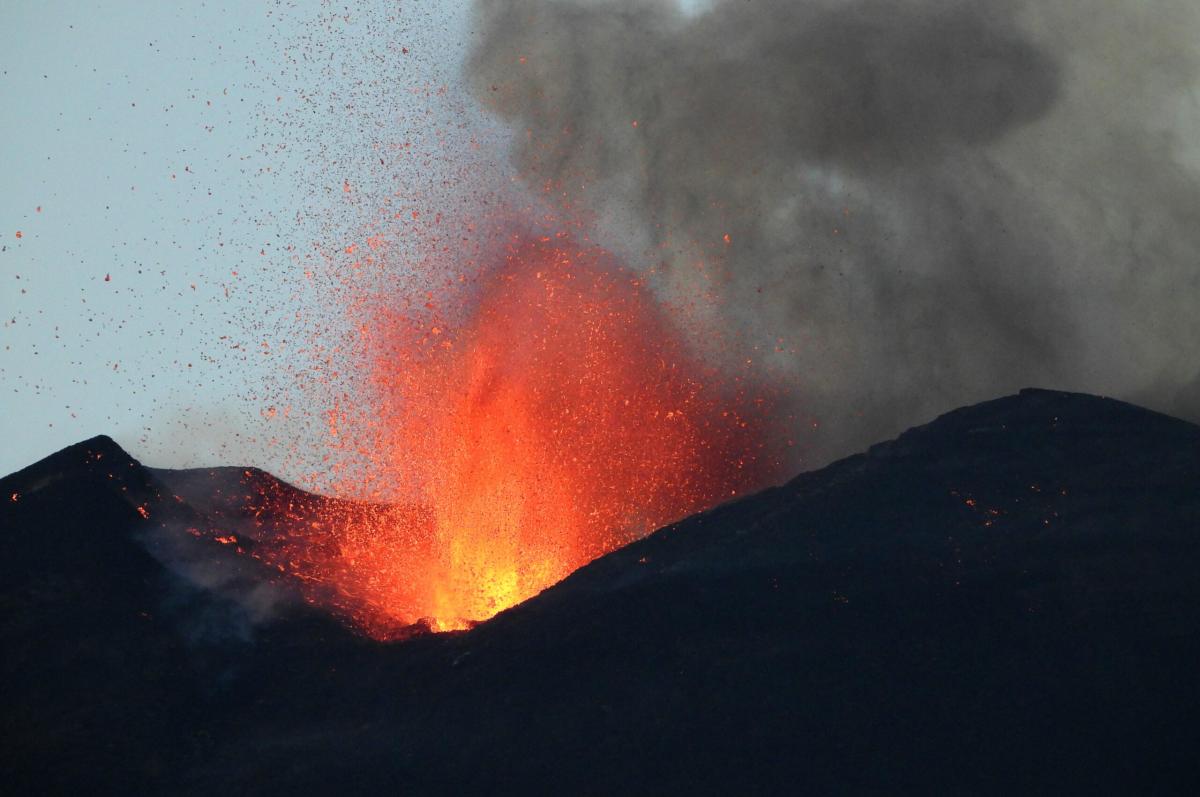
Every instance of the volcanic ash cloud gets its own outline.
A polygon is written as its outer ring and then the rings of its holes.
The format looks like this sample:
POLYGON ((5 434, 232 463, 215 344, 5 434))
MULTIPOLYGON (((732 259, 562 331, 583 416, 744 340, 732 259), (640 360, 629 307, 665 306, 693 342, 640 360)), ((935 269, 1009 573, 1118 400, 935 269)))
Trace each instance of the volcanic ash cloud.
POLYGON ((1114 394, 1195 419, 1200 418, 1200 145, 1200 8, 1189 0, 890 1, 852 0, 717 2, 692 15, 670 2, 550 2, 490 0, 476 7, 478 42, 466 69, 475 95, 512 127, 514 165, 533 188, 553 188, 596 216, 598 241, 650 269, 661 296, 677 305, 715 294, 710 319, 727 343, 711 356, 765 358, 767 367, 796 383, 795 410, 822 423, 805 444, 808 465, 855 449, 946 409, 1032 384, 1114 394))

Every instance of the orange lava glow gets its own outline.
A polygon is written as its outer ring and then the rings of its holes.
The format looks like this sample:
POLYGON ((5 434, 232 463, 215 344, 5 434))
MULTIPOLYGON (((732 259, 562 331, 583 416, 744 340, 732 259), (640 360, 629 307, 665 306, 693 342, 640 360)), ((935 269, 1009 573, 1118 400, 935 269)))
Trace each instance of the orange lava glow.
POLYGON ((377 312, 364 330, 369 375, 361 407, 344 399, 329 414, 330 436, 369 458, 373 484, 410 497, 409 504, 329 511, 302 536, 293 535, 263 548, 267 562, 304 579, 336 586, 337 600, 370 635, 384 638, 421 619, 438 630, 463 628, 529 598, 595 558, 679 518, 771 483, 779 474, 778 451, 768 449, 767 402, 743 376, 723 376, 697 358, 636 273, 622 268, 602 250, 543 239, 513 244, 503 262, 473 285, 471 305, 455 319, 428 302, 417 310, 377 312), (313 544, 317 532, 327 534, 322 545, 313 544))

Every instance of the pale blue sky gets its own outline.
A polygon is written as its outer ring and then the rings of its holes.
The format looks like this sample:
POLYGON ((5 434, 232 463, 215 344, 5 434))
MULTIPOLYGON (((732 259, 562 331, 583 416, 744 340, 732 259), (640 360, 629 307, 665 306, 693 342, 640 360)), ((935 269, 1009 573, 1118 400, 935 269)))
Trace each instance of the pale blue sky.
MULTIPOLYGON (((247 356, 247 325, 275 330, 289 316, 296 256, 315 240, 353 237, 362 221, 345 212, 322 213, 345 178, 358 183, 435 179, 427 159, 421 174, 368 175, 372 143, 428 128, 429 105, 412 87, 452 83, 469 42, 467 3, 361 3, 351 15, 315 0, 292 3, 39 0, 7 3, 0 33, 0 100, 5 128, 0 147, 0 317, 0 415, 4 420, 0 473, 9 473, 59 448, 98 433, 109 433, 136 455, 155 465, 254 464, 278 468, 280 455, 264 437, 260 408, 264 386, 284 381, 278 359, 247 356), (426 126, 407 125, 406 115, 426 126)), ((278 437, 304 434, 299 425, 274 429, 278 437)))

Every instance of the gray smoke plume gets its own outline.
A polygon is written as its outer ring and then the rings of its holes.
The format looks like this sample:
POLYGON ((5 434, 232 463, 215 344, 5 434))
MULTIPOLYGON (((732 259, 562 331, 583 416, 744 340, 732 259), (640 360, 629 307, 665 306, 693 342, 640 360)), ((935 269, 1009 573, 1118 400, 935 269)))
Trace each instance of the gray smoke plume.
POLYGON ((821 422, 821 431, 801 440, 809 465, 846 453, 955 406, 1034 385, 1109 394, 1200 420, 1200 4, 1188 0, 717 0, 692 15, 666 0, 486 0, 475 7, 478 41, 466 70, 474 94, 513 128, 514 164, 531 186, 551 186, 598 215, 598 241, 640 263, 653 252, 653 276, 665 299, 680 299, 705 288, 716 293, 715 319, 736 343, 722 352, 741 359, 751 351, 794 379, 798 414, 821 422))

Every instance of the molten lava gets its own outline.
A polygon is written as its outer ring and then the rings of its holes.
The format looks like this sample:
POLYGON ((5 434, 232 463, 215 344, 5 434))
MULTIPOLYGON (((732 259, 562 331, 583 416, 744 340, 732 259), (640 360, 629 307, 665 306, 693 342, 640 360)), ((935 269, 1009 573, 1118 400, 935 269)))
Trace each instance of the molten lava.
POLYGON ((317 546, 293 536, 273 556, 300 577, 335 583, 340 602, 370 634, 387 637, 389 630, 425 617, 435 629, 462 628, 532 596, 593 559, 674 520, 766 484, 777 476, 778 452, 766 449, 766 405, 743 378, 723 377, 696 358, 638 275, 620 267, 603 251, 545 239, 513 245, 502 265, 477 281, 471 306, 458 319, 443 317, 431 303, 415 312, 375 314, 368 343, 371 400, 358 414, 341 406, 330 418, 343 442, 355 426, 370 425, 370 444, 350 443, 370 458, 374 479, 410 496, 410 507, 359 514, 352 524, 328 519, 336 545, 317 546))
POLYGON ((485 284, 475 314, 445 349, 451 359, 429 417, 421 407, 402 428, 393 452, 418 451, 429 445, 428 500, 434 511, 438 559, 432 591, 433 616, 448 622, 485 618, 539 591, 594 558, 661 525, 761 484, 767 470, 757 432, 712 374, 695 362, 637 277, 614 266, 599 251, 575 250, 542 243, 521 246, 485 284))

